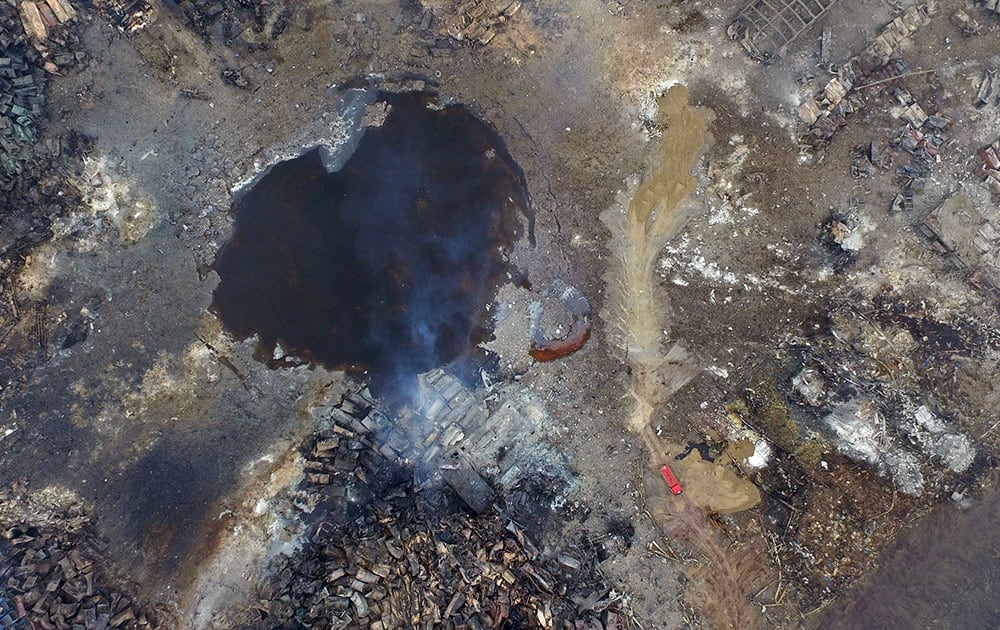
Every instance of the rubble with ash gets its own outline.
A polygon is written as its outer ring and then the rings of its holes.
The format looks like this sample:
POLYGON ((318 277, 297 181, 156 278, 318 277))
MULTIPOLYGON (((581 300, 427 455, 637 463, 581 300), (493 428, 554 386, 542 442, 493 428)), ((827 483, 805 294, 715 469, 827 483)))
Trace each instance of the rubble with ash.
POLYGON ((80 628, 120 628, 130 630, 168 628, 173 625, 169 614, 137 599, 132 590, 108 565, 104 556, 109 544, 99 536, 85 507, 72 497, 51 488, 36 493, 20 483, 0 491, 0 626, 20 630, 40 629, 70 630, 80 628))

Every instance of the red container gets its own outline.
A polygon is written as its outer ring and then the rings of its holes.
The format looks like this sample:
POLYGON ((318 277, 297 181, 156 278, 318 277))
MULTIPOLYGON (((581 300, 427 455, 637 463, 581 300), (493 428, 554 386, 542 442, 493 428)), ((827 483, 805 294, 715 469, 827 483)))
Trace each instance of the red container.
POLYGON ((679 482, 668 465, 664 464, 660 469, 661 473, 673 494, 678 495, 682 493, 682 488, 679 482))

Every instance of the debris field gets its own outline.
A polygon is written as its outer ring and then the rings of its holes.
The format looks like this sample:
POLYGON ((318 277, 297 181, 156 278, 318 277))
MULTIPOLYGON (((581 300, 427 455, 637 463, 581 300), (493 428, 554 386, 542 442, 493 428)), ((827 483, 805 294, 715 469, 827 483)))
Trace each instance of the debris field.
POLYGON ((634 0, 342 0, 0 0, 0 626, 20 629, 137 628, 533 628, 578 629, 871 627, 875 601, 884 624, 977 627, 990 618, 991 570, 970 529, 993 541, 1000 430, 1000 13, 997 1, 738 0, 650 3, 634 0), (987 575, 965 592, 937 576, 924 558, 948 558, 947 575, 987 575))

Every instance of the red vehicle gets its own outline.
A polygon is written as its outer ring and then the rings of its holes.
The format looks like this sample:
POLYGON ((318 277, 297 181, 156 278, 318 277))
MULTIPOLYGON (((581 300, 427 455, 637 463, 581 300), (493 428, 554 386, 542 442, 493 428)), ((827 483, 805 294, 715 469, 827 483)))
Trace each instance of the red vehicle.
POLYGON ((660 469, 662 475, 674 495, 678 495, 682 493, 682 488, 679 482, 668 465, 664 464, 660 469))

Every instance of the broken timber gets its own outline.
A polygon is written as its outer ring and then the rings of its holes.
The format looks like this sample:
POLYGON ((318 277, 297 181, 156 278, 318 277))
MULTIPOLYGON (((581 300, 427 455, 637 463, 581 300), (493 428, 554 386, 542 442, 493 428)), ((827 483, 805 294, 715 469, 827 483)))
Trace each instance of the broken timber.
POLYGON ((839 0, 753 0, 737 16, 727 31, 733 40, 738 40, 743 47, 753 59, 766 63, 771 62, 785 54, 788 46, 839 0))
POLYGON ((899 61, 892 59, 904 40, 929 21, 932 8, 930 4, 910 7, 884 27, 869 46, 842 65, 837 76, 832 78, 815 98, 808 99, 797 108, 800 119, 810 128, 804 141, 816 148, 829 141, 855 111, 863 107, 865 102, 864 88, 890 84, 908 75, 899 61))
POLYGON ((48 37, 49 29, 57 25, 70 21, 76 16, 76 12, 70 4, 64 0, 46 0, 36 2, 26 1, 22 2, 19 8, 20 17, 26 35, 36 43, 42 42, 48 37))

